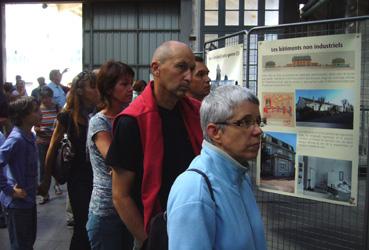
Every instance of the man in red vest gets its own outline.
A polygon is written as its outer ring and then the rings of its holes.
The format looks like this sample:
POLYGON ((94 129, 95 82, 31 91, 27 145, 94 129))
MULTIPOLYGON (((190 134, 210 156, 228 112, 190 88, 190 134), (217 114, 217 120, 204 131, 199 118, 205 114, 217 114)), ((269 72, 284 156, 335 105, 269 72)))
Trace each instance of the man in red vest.
POLYGON ((158 213, 165 210, 170 189, 174 181, 179 174, 186 170, 193 158, 200 153, 202 138, 202 133, 200 125, 199 113, 200 103, 196 100, 185 96, 189 88, 195 64, 194 54, 186 44, 176 41, 167 41, 158 47, 154 53, 151 64, 151 69, 154 80, 150 82, 143 92, 124 110, 116 118, 113 126, 114 136, 105 162, 113 168, 113 178, 112 188, 114 205, 121 218, 134 237, 137 250, 147 237, 150 220, 158 213))

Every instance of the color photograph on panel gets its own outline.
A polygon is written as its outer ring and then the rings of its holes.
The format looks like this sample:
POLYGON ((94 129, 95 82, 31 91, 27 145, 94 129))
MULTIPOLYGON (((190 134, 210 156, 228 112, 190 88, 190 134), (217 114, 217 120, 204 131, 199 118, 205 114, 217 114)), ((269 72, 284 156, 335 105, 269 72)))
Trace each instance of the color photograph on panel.
POLYGON ((296 134, 289 133, 269 132, 265 132, 263 135, 261 145, 261 160, 260 187, 290 193, 295 193, 295 167, 296 145, 296 134))
POLYGON ((295 108, 294 101, 294 94, 286 92, 263 92, 262 95, 262 116, 266 118, 268 122, 268 125, 284 126, 293 127, 295 126, 295 122, 294 109, 295 108))

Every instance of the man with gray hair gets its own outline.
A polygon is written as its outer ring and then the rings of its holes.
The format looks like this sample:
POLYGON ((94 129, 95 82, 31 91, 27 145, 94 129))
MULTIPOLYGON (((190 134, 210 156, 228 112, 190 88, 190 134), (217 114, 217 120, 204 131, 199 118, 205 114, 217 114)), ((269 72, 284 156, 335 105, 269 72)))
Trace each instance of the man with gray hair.
POLYGON ((260 116, 258 99, 248 90, 239 86, 226 85, 217 88, 203 99, 200 111, 201 126, 204 138, 201 154, 194 159, 189 168, 199 170, 205 174, 208 178, 210 185, 206 184, 206 178, 195 171, 186 171, 177 178, 170 191, 167 208, 167 227, 169 242, 169 249, 176 250, 209 249, 227 250, 232 249, 236 250, 247 249, 262 250, 266 249, 266 245, 262 220, 251 186, 247 162, 256 158, 259 150, 263 123, 260 116))
POLYGON ((58 105, 59 109, 62 109, 64 106, 66 102, 66 95, 61 84, 62 74, 59 69, 54 69, 50 71, 49 76, 50 81, 51 81, 47 86, 52 89, 53 93, 53 99, 54 103, 58 105))

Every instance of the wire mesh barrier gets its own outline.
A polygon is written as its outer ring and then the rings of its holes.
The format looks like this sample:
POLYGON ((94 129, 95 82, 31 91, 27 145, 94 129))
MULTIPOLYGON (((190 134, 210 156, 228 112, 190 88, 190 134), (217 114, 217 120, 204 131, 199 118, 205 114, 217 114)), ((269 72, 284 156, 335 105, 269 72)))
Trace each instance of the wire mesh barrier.
MULTIPOLYGON (((357 206, 346 206, 261 191, 255 187, 255 194, 264 220, 268 249, 368 249, 368 198, 369 178, 366 173, 368 168, 368 140, 369 108, 369 16, 362 17, 328 20, 264 27, 256 27, 248 31, 244 31, 209 41, 204 44, 205 57, 210 50, 240 44, 244 44, 243 86, 247 87, 257 94, 258 90, 258 42, 295 38, 310 38, 318 36, 361 33, 361 48, 360 117, 358 191, 357 196, 357 206)), ((256 181, 256 165, 254 161, 251 165, 251 174, 254 184, 256 181)))

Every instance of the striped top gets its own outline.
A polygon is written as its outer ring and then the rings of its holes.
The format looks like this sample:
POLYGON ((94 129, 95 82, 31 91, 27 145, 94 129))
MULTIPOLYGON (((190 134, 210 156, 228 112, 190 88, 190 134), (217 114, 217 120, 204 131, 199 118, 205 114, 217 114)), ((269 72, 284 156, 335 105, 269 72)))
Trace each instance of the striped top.
POLYGON ((56 106, 50 109, 45 107, 46 106, 41 105, 40 108, 42 116, 42 119, 39 126, 40 128, 40 132, 36 133, 36 142, 39 144, 48 144, 50 143, 51 137, 55 128, 55 124, 57 115, 58 114, 58 110, 56 106))

